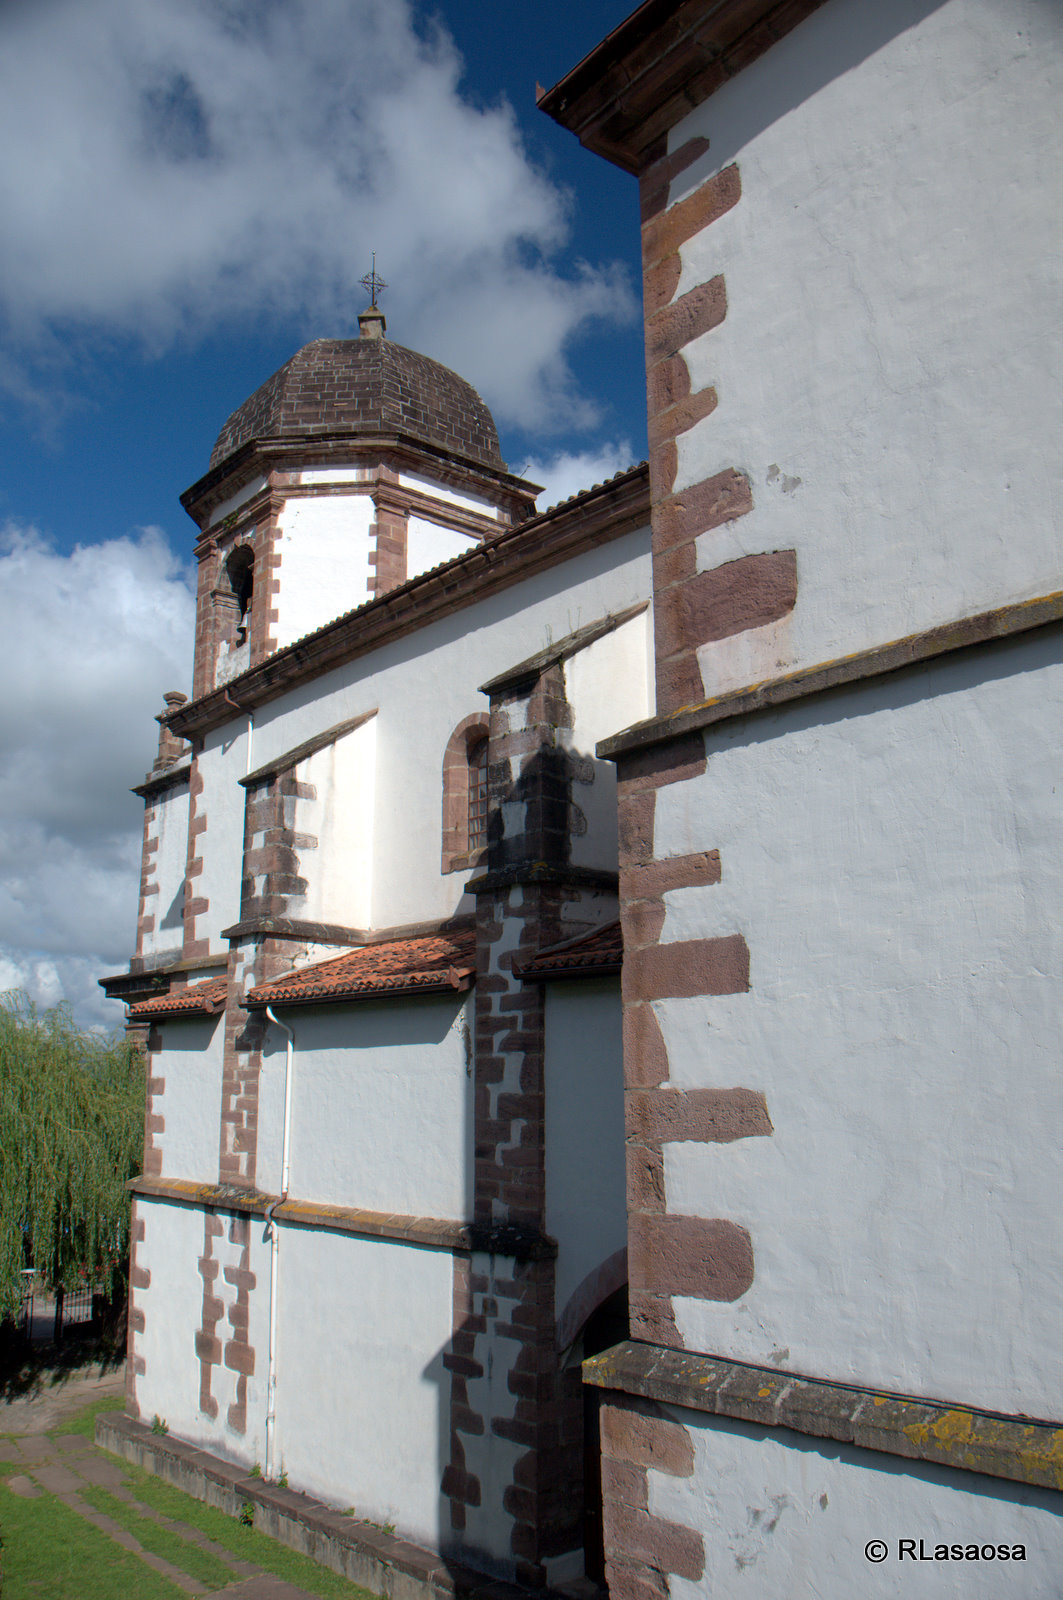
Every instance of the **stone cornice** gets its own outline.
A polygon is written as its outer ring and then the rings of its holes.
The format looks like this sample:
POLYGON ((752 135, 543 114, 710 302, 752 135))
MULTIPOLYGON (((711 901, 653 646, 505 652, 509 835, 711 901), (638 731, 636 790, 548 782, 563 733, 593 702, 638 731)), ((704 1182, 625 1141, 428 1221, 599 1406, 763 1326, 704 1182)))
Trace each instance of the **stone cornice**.
POLYGON ((776 678, 763 680, 660 717, 648 719, 599 742, 595 751, 600 758, 612 760, 740 716, 748 715, 867 679, 896 672, 939 655, 1003 639, 1063 620, 1063 590, 975 614, 847 656, 830 660, 776 678))
POLYGON ((234 715, 234 701, 240 714, 290 691, 293 687, 543 571, 650 523, 647 467, 643 464, 549 511, 502 531, 428 573, 413 578, 269 657, 217 689, 169 715, 166 726, 186 739, 228 722, 234 715))
POLYGON ((191 771, 191 761, 183 760, 157 773, 149 774, 143 783, 132 787, 131 792, 145 799, 188 781, 191 771))
POLYGON ((628 1341, 582 1363, 585 1383, 760 1426, 787 1428, 801 1434, 848 1443, 863 1448, 1057 1490, 1063 1489, 1063 1424, 989 1412, 964 1405, 831 1382, 706 1355, 628 1341))
POLYGON ((647 600, 599 619, 567 635, 480 686, 480 692, 490 695, 512 688, 528 679, 536 677, 549 666, 566 660, 648 610, 651 603, 647 600))
POLYGON ((222 463, 205 474, 180 496, 180 503, 205 534, 209 531, 210 516, 217 504, 235 495, 241 484, 261 475, 326 465, 332 460, 352 460, 364 455, 396 457, 411 470, 440 473, 482 490, 487 498, 514 511, 533 505, 536 487, 513 474, 464 459, 398 433, 367 432, 364 436, 348 433, 318 436, 309 441, 305 436, 248 441, 222 463))
POLYGON ((647 0, 556 85, 538 94, 538 108, 575 134, 583 145, 626 171, 637 174, 646 166, 650 148, 686 115, 812 12, 824 0, 647 0))
POLYGON ((249 788, 255 787, 263 782, 291 769, 307 758, 336 743, 374 718, 379 710, 375 707, 332 726, 260 766, 237 781, 242 787, 249 788))
POLYGON ((264 1216, 268 1209, 277 1222, 451 1251, 499 1255, 521 1260, 552 1258, 557 1254, 556 1240, 534 1229, 507 1224, 405 1216, 289 1198, 281 1204, 279 1195, 228 1184, 208 1184, 187 1180, 138 1176, 126 1185, 133 1194, 201 1208, 264 1216))

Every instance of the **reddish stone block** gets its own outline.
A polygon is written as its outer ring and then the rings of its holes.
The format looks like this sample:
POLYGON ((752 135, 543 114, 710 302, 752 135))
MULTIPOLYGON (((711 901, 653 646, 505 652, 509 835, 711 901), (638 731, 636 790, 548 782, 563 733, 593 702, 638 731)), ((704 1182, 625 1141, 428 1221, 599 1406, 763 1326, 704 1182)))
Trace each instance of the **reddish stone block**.
POLYGON ((231 1340, 224 1345, 224 1362, 227 1367, 246 1376, 253 1375, 255 1370, 255 1353, 253 1348, 244 1342, 235 1340, 231 1340))
POLYGON ((642 226, 642 251, 644 264, 649 265, 678 249, 681 245, 711 224, 735 205, 741 197, 741 184, 738 166, 732 165, 707 180, 692 194, 651 219, 642 226))
POLYGON ((643 292, 644 314, 648 317, 667 306, 673 298, 681 276, 681 257, 676 251, 647 267, 643 275, 643 292))
POLYGON ((632 1001, 739 993, 749 990, 749 951, 741 934, 710 939, 683 941, 638 950, 625 962, 623 977, 624 999, 632 1001))
POLYGON ((773 1129, 763 1094, 746 1088, 677 1090, 670 1088, 645 1091, 629 1091, 625 1096, 627 1136, 641 1144, 660 1144, 679 1141, 726 1142, 753 1136, 771 1136, 773 1129))
POLYGON ((668 1080, 669 1066, 667 1052, 659 1022, 651 1006, 643 1001, 625 1005, 623 1016, 623 1046, 625 1082, 629 1088, 652 1087, 668 1080))
POLYGON ((647 1478, 645 1469, 603 1457, 602 1464, 602 1491, 605 1501, 616 1501, 635 1508, 644 1510, 648 1508, 647 1478))
POLYGON ((654 553, 691 539, 748 513, 753 507, 751 488, 745 475, 734 469, 728 469, 681 491, 653 509, 652 536, 654 553))
POLYGON ((722 274, 696 286, 671 304, 666 304, 647 319, 645 338, 647 366, 651 368, 657 363, 673 357, 693 340, 716 327, 725 319, 727 310, 726 284, 722 274))
POLYGON ((619 799, 619 848, 621 865, 628 865, 652 859, 655 809, 655 796, 652 790, 647 792, 625 793, 621 784, 619 799))
POLYGON ((658 646, 663 655, 720 640, 779 620, 793 610, 797 596, 796 553, 791 549, 741 558, 696 575, 687 582, 655 595, 655 626, 658 646))
POLYGON ((667 1214, 632 1213, 629 1226, 629 1269, 632 1288, 660 1295, 677 1295, 717 1301, 734 1301, 749 1289, 754 1279, 754 1257, 749 1232, 727 1219, 708 1219, 667 1214))

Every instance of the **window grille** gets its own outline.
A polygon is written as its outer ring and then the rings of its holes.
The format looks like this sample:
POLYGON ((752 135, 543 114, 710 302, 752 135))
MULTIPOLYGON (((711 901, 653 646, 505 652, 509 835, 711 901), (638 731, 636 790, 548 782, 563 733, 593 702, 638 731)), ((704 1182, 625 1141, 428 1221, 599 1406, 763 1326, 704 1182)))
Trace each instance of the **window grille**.
POLYGON ((488 778, 488 740, 482 737, 470 745, 468 753, 468 849, 470 853, 487 846, 488 778))

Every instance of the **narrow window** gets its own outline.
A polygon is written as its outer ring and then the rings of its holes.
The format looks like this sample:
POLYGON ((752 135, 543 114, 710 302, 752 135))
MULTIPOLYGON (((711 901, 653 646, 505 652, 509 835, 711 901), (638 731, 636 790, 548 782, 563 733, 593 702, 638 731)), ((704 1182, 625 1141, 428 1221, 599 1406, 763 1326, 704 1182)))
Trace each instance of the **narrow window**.
POLYGON ((468 751, 468 815, 467 846, 470 853, 487 845, 488 778, 488 739, 480 737, 470 744, 468 751))
POLYGON ((226 561, 226 571, 232 593, 239 607, 239 621, 236 633, 236 645, 242 645, 247 639, 253 593, 253 576, 254 554, 248 545, 240 545, 231 552, 226 561))

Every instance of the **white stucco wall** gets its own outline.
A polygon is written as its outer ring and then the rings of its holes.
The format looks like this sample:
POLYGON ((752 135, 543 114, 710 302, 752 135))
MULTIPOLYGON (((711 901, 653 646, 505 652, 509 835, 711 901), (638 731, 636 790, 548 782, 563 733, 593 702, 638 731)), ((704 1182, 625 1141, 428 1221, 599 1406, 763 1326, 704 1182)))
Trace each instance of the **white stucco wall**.
POLYGON ((570 657, 564 664, 566 691, 574 713, 569 748, 586 763, 594 778, 592 783, 572 782, 572 804, 581 811, 587 827, 572 840, 572 860, 579 865, 615 871, 617 860, 617 822, 616 769, 613 763, 596 759, 596 742, 653 713, 651 614, 648 610, 570 657))
POLYGON ((164 1049, 154 1057, 154 1073, 164 1079, 164 1092, 155 1097, 155 1111, 164 1117, 164 1131, 154 1136, 163 1153, 163 1173, 168 1177, 211 1183, 218 1182, 224 1019, 220 1017, 173 1017, 160 1022, 164 1049))
POLYGON ((546 985, 546 1231, 559 1241, 555 1285, 555 1306, 559 1318, 575 1291, 598 1266, 626 1244, 625 1153, 620 987, 619 978, 566 980, 546 985))
MULTIPOLYGON (((451 915, 462 900, 464 875, 441 873, 441 807, 443 755, 452 732, 463 718, 488 707, 479 685, 521 661, 571 629, 646 599, 650 591, 649 530, 643 529, 595 549, 349 663, 258 709, 254 738, 254 765, 262 765, 335 723, 377 708, 372 926, 387 927, 451 915)), ((630 720, 618 711, 615 727, 630 720)))
POLYGON ((502 520, 502 513, 499 507, 483 496, 456 490, 449 485, 445 485, 426 475, 404 472, 399 474, 400 485, 449 505, 498 520, 502 520))
POLYGON ((751 1231, 757 1276, 735 1304, 678 1299, 677 1320, 689 1347, 892 1389, 1047 1417, 1063 1412, 1055 1333, 1063 1316, 1063 1253, 1054 1211, 1044 1200, 1063 1184, 1063 1090, 1058 1071, 1058 991, 1063 958, 1063 866, 1057 848, 1063 802, 1063 759, 1056 734, 1063 698, 1058 630, 1046 630, 709 733, 707 775, 657 792, 656 852, 662 857, 713 846, 722 857, 720 885, 669 893, 662 942, 742 933, 750 949, 750 993, 657 1002, 677 1087, 744 1086, 765 1092, 775 1136, 665 1146, 667 1197, 672 1212, 733 1219, 751 1231))
POLYGON ((462 553, 477 541, 474 537, 440 525, 422 516, 412 515, 408 518, 407 537, 407 576, 411 577, 428 570, 462 553))
POLYGON ((449 1501, 440 1500, 440 1480, 449 1455, 450 1374, 441 1365, 452 1332, 453 1262, 449 1253, 321 1231, 284 1227, 280 1235, 277 1428, 276 1443, 281 1470, 288 1471, 290 1484, 381 1524, 394 1523, 398 1534, 438 1547, 444 1526, 449 1528, 449 1501))
POLYGON ((736 160, 743 190, 738 205, 681 248, 680 295, 721 272, 726 279, 727 318, 684 350, 695 388, 717 387, 718 409, 678 439, 677 491, 729 467, 748 473, 755 501, 753 513, 699 540, 699 565, 707 569, 747 553, 795 548, 800 588, 795 613, 778 624, 708 646, 700 653, 708 694, 1063 585, 1058 526, 1060 459, 1057 447, 1063 352, 1056 336, 1063 257, 1063 215, 1055 203, 1063 178, 1057 114, 1063 91, 1063 12, 1041 0, 903 0, 881 7, 864 0, 831 0, 671 130, 671 150, 700 135, 712 148, 671 184, 673 203, 736 160))
MULTIPOLYGON (((467 1057, 471 1004, 458 994, 342 1007, 283 1008, 278 1013, 295 1034, 290 1192, 298 1198, 383 1212, 464 1221, 472 1215, 472 1086, 467 1057)), ((280 1190, 285 1058, 284 1034, 271 1026, 264 1046, 260 1096, 257 1180, 264 1189, 280 1190)))
POLYGON ((297 846, 301 874, 308 886, 301 903, 293 901, 291 915, 321 922, 359 928, 371 927, 374 807, 376 788, 375 759, 377 722, 375 717, 297 765, 296 780, 313 788, 314 798, 302 796, 295 801, 295 827, 298 834, 317 839, 316 847, 297 846))
POLYGON ((155 814, 151 832, 158 842, 154 858, 154 882, 158 888, 157 895, 152 896, 147 909, 155 920, 154 930, 144 933, 143 954, 150 955, 180 951, 183 942, 184 928, 183 918, 184 886, 187 865, 189 790, 187 780, 154 796, 151 803, 155 814))
POLYGON ((364 494, 327 494, 287 499, 277 519, 280 567, 274 574, 282 585, 272 602, 279 615, 274 631, 278 646, 282 648, 368 600, 370 526, 376 516, 371 496, 364 494))
MULTIPOLYGON (((243 848, 245 793, 238 780, 248 771, 249 732, 247 715, 241 715, 226 726, 207 732, 198 760, 203 789, 197 798, 197 816, 206 816, 207 826, 196 838, 197 855, 203 864, 200 874, 189 882, 190 899, 206 898, 209 908, 196 917, 196 938, 209 938, 211 951, 228 951, 228 943, 220 938, 221 930, 239 919, 243 848)), ((251 761, 258 763, 257 745, 253 730, 250 735, 251 761)))
POLYGON ((689 1426, 695 1447, 695 1473, 686 1479, 649 1470, 649 1512, 703 1532, 706 1567, 701 1581, 669 1577, 672 1600, 748 1600, 748 1596, 816 1596, 818 1600, 850 1600, 857 1595, 886 1600, 903 1595, 925 1600, 1048 1596, 1057 1592, 1063 1542, 1057 1495, 973 1473, 949 1471, 776 1430, 706 1418, 703 1414, 669 1409, 669 1415, 689 1426), (937 1544, 1024 1544, 1027 1559, 930 1562, 899 1558, 899 1541, 922 1538, 931 1552, 937 1544), (883 1562, 869 1561, 863 1551, 870 1540, 885 1541, 889 1553, 883 1562))
MULTIPOLYGON (((139 1196, 136 1214, 145 1221, 145 1237, 137 1246, 137 1264, 152 1273, 149 1287, 135 1289, 136 1306, 145 1312, 145 1330, 135 1333, 135 1353, 144 1357, 145 1371, 135 1379, 135 1392, 142 1419, 149 1423, 158 1414, 173 1434, 248 1466, 265 1461, 265 1421, 267 1384, 269 1252, 261 1219, 252 1219, 250 1230, 250 1266, 257 1283, 249 1298, 249 1341, 256 1351, 255 1371, 247 1379, 246 1432, 240 1433, 228 1424, 227 1409, 237 1398, 237 1373, 223 1364, 213 1367, 212 1394, 219 1404, 216 1420, 200 1410, 200 1369, 194 1336, 202 1324, 203 1280, 197 1263, 204 1252, 204 1215, 198 1209, 139 1196)), ((239 1267, 244 1249, 229 1239, 230 1215, 220 1214, 226 1230, 211 1241, 211 1253, 220 1265, 211 1290, 228 1307, 236 1303, 237 1291, 226 1277, 226 1269, 239 1267)), ((224 1345, 233 1332, 226 1316, 216 1326, 224 1345)))

